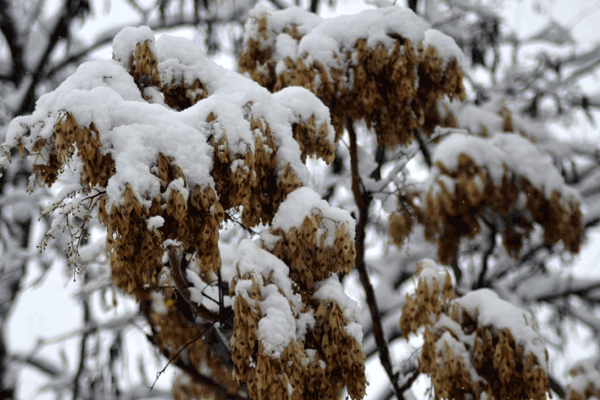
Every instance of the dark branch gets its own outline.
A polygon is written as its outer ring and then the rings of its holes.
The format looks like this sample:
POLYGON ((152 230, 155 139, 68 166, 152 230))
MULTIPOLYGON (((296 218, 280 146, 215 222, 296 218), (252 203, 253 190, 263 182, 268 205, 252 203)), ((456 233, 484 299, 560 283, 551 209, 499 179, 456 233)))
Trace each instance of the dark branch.
POLYGON ((548 375, 549 382, 550 384, 550 388, 559 398, 564 399, 566 396, 566 391, 564 387, 552 376, 548 375))
MULTIPOLYGON (((80 341, 80 346, 79 363, 77 371, 75 376, 73 380, 73 400, 77 400, 80 388, 79 381, 82 375, 85 368, 85 364, 87 357, 87 341, 88 337, 91 332, 86 331, 83 334, 80 341)), ((91 312, 89 304, 89 299, 83 299, 82 303, 84 315, 84 321, 83 319, 84 326, 88 326, 92 323, 91 316, 91 312)), ((84 284, 87 280, 87 275, 88 274, 84 273, 84 284)))
POLYGON ((415 138, 423 155, 426 162, 429 168, 433 167, 432 158, 429 149, 427 148, 427 144, 424 140, 419 131, 415 130, 414 129, 413 134, 415 138))
POLYGON ((358 221, 356 225, 355 243, 356 249, 356 258, 355 265, 359 273, 361 283, 365 291, 367 303, 370 311, 372 322, 372 328, 379 351, 380 360, 393 386, 399 400, 403 400, 403 390, 399 387, 398 380, 398 374, 394 373, 388 345, 383 330, 376 299, 373 288, 370 282, 364 258, 365 252, 365 243, 366 229, 370 204, 372 200, 370 193, 363 191, 360 177, 358 169, 358 154, 356 133, 351 121, 348 121, 347 127, 350 139, 350 155, 352 179, 352 189, 354 197, 358 210, 358 221))
POLYGON ((482 266, 475 289, 485 287, 486 283, 485 278, 488 268, 489 264, 489 258, 493 253, 495 249, 496 241, 496 228, 492 225, 490 225, 490 233, 488 237, 489 242, 489 246, 485 253, 484 252, 482 266))
POLYGON ((19 363, 26 364, 37 369, 39 371, 54 378, 61 376, 63 372, 60 368, 54 365, 49 361, 38 357, 28 356, 17 354, 13 354, 10 359, 19 363))

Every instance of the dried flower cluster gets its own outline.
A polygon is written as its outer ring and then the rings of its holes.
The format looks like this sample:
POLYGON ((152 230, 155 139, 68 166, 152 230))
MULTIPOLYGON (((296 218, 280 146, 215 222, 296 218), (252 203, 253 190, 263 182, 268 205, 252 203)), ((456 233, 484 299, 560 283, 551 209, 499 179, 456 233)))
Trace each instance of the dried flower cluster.
POLYGON ((590 359, 584 360, 579 362, 571 369, 569 373, 572 379, 568 387, 567 400, 585 400, 595 398, 600 398, 600 359, 595 357, 590 359))
POLYGON ((402 195, 399 196, 397 209, 390 214, 389 225, 388 230, 393 243, 399 248, 403 247, 405 241, 409 236, 413 229, 415 224, 423 220, 422 210, 421 210, 416 202, 419 198, 419 194, 417 191, 411 190, 402 195))
POLYGON ((430 259, 420 262, 415 274, 417 281, 416 293, 407 296, 400 322, 400 326, 405 339, 421 326, 425 327, 424 342, 419 361, 419 369, 432 378, 435 399, 457 399, 480 398, 485 393, 489 398, 500 399, 516 398, 545 399, 549 389, 549 382, 545 371, 548 355, 541 338, 535 329, 535 324, 532 316, 501 300, 492 292, 486 289, 475 291, 455 300, 450 275, 439 268, 430 259))
POLYGON ((237 275, 231 287, 232 293, 235 297, 234 310, 234 329, 232 344, 235 378, 247 383, 250 397, 258 400, 271 399, 337 399, 345 385, 351 398, 360 400, 365 394, 364 356, 361 345, 363 329, 353 320, 357 317, 335 274, 316 283, 308 291, 289 285, 289 281, 281 278, 289 273, 288 267, 283 262, 266 251, 255 247, 254 243, 246 243, 242 250, 243 256, 237 261, 237 275), (252 265, 260 262, 262 270, 252 265))
POLYGON ((462 83, 462 73, 457 60, 462 55, 442 33, 428 29, 427 25, 409 10, 398 7, 367 11, 356 15, 324 20, 300 9, 271 12, 261 8, 254 10, 248 25, 244 48, 239 60, 240 70, 249 73, 253 79, 273 92, 289 86, 302 86, 316 94, 330 109, 332 121, 339 139, 349 118, 353 121, 363 120, 376 131, 379 144, 387 146, 404 145, 412 141, 412 131, 423 126, 426 112, 437 100, 447 95, 451 99, 464 99, 465 93, 462 83), (436 46, 440 42, 446 53, 441 56, 436 46), (368 31, 359 27, 370 27, 368 31))
POLYGON ((437 242, 439 261, 447 265, 454 261, 456 252, 462 239, 475 237, 481 230, 483 222, 503 236, 503 245, 510 255, 517 256, 536 225, 543 229, 545 244, 552 245, 561 242, 568 251, 577 252, 582 239, 582 216, 577 195, 566 187, 562 178, 530 141, 514 134, 499 134, 491 138, 483 138, 454 134, 439 145, 434 156, 435 167, 421 207, 411 202, 400 211, 392 214, 390 225, 390 232, 395 243, 400 246, 412 227, 413 219, 424 225, 426 240, 437 242))
POLYGON ((348 274, 354 265, 355 253, 354 244, 349 234, 347 226, 342 222, 337 228, 332 227, 335 231, 333 245, 326 245, 327 233, 321 233, 323 224, 323 218, 321 213, 316 213, 306 217, 299 227, 291 227, 286 233, 281 229, 271 230, 271 234, 275 235, 278 239, 271 252, 291 267, 291 277, 303 288, 313 290, 314 282, 326 279, 332 274, 348 274))
MULTIPOLYGON (((302 217, 304 222, 288 229, 273 219, 288 196, 305 183, 308 173, 303 162, 313 154, 331 162, 334 154, 334 132, 326 108, 310 91, 291 87, 273 95, 250 80, 212 65, 190 42, 165 36, 155 43, 152 32, 148 28, 125 29, 114 40, 114 61, 84 64, 54 92, 41 99, 33 115, 16 120, 9 130, 4 163, 14 146, 34 159, 34 172, 43 184, 52 185, 63 171, 70 168, 80 180, 74 185, 76 194, 98 193, 87 213, 97 212, 99 221, 108 228, 107 243, 114 284, 141 301, 153 333, 152 339, 166 356, 175 357, 204 372, 233 395, 241 382, 246 383, 251 397, 336 399, 346 384, 353 399, 362 399, 365 390, 364 355, 361 350, 362 332, 344 301, 323 295, 322 286, 331 285, 329 277, 349 271, 354 262, 353 221, 349 214, 334 211, 325 203, 302 217), (230 286, 235 296, 232 345, 235 369, 232 378, 229 359, 223 360, 200 334, 199 321, 220 321, 225 316, 203 304, 201 291, 220 275, 219 231, 228 213, 240 213, 243 227, 272 224, 270 235, 278 241, 271 258, 292 267, 277 284, 281 287, 288 285, 289 298, 296 301, 292 318, 299 318, 298 335, 275 358, 270 341, 261 336, 261 326, 273 316, 258 306, 267 297, 273 299, 271 276, 258 273, 261 267, 253 264, 253 270, 243 270, 243 256, 238 267, 239 274, 230 286), (242 297, 240 283, 249 279, 260 283, 242 297)), ((174 395, 180 399, 217 395, 213 388, 187 382, 174 385, 174 395)), ((318 196, 307 188, 304 196, 318 196)), ((344 293, 336 280, 338 293, 344 293)))

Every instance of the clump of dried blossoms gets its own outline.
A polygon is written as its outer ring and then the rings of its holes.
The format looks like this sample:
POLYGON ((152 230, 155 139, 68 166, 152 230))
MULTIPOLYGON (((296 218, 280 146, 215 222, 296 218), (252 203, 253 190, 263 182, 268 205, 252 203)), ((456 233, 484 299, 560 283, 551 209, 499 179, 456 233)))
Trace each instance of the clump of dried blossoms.
MULTIPOLYGON (((305 88, 289 88, 273 94, 250 80, 214 65, 188 40, 164 36, 158 41, 147 27, 125 29, 114 38, 113 61, 85 63, 55 91, 41 98, 33 115, 15 119, 8 130, 2 163, 7 162, 14 147, 34 161, 31 191, 36 181, 51 187, 61 175, 68 185, 52 208, 62 216, 49 233, 95 217, 107 228, 106 248, 110 258, 113 284, 139 300, 150 324, 152 340, 164 355, 209 375, 212 384, 201 384, 182 375, 173 387, 177 399, 234 394, 244 382, 252 399, 337 398, 345 385, 353 399, 361 399, 365 393, 364 356, 361 349, 362 331, 335 274, 348 272, 354 263, 354 224, 349 214, 333 210, 310 189, 300 189, 309 176, 304 162, 308 156, 318 156, 328 162, 333 160, 335 135, 326 106, 305 88), (239 215, 239 224, 248 229, 261 224, 271 227, 269 252, 248 243, 241 247, 233 272, 224 283, 219 242, 220 230, 231 215, 239 215), (263 333, 273 317, 269 309, 290 303, 287 323, 295 327, 292 338, 283 344, 263 333), (295 191, 312 204, 296 226, 277 222, 277 212, 295 191), (221 297, 218 307, 204 301, 207 289, 221 297), (272 264, 285 275, 276 283, 266 270, 272 264), (325 294, 334 286, 337 297, 325 294), (259 252, 258 263, 252 255, 259 252)), ((70 261, 77 261, 76 244, 70 261)))
POLYGON ((406 145, 412 141, 413 131, 424 126, 425 112, 439 99, 446 96, 452 99, 464 99, 465 93, 462 82, 463 75, 459 64, 462 54, 454 42, 440 32, 432 29, 410 10, 398 7, 389 7, 381 9, 365 11, 356 15, 324 20, 306 11, 296 8, 273 12, 260 7, 253 10, 247 29, 243 50, 239 60, 240 70, 249 73, 252 78, 271 91, 276 91, 289 86, 305 87, 318 96, 330 110, 333 125, 338 139, 349 122, 364 120, 377 134, 378 143, 385 146, 406 145))
POLYGON ((400 247, 412 229, 414 222, 418 222, 424 226, 424 235, 427 240, 438 243, 438 259, 445 264, 451 264, 455 259, 461 240, 474 237, 481 232, 483 223, 502 236, 502 244, 511 256, 518 256, 526 239, 530 237, 536 226, 542 227, 544 244, 551 245, 561 242, 566 250, 574 253, 578 252, 582 237, 582 216, 578 194, 564 185, 564 180, 538 148, 527 139, 517 134, 498 134, 487 138, 455 133, 437 145, 433 159, 435 165, 419 204, 414 200, 418 197, 415 193, 400 202, 401 207, 391 215, 390 233, 394 242, 400 247))
POLYGON ((498 298, 496 294, 487 289, 476 290, 460 298, 455 298, 452 280, 449 273, 430 260, 422 260, 415 273, 416 289, 415 294, 407 295, 400 322, 402 333, 405 338, 424 326, 424 344, 420 354, 419 370, 431 376, 435 399, 457 399, 480 398, 485 394, 489 398, 501 399, 516 398, 545 399, 549 389, 549 382, 546 374, 548 355, 541 338, 536 329, 533 316, 498 298))

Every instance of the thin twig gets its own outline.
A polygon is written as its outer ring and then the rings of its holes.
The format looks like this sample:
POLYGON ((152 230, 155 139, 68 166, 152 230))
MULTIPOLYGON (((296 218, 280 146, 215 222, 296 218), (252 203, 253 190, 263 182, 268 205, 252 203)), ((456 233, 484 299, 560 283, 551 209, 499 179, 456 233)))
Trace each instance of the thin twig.
POLYGON ((414 130, 413 132, 413 136, 414 136, 417 142, 427 164, 429 168, 432 168, 433 164, 431 155, 426 143, 418 130, 414 130))
MULTIPOLYGON (((169 365, 188 347, 194 343, 202 337, 217 321, 214 321, 208 325, 203 331, 193 339, 188 342, 183 346, 171 357, 167 357, 168 361, 166 365, 157 373, 155 380, 149 389, 152 391, 161 375, 164 374, 169 365)), ((155 343, 155 340, 149 336, 149 340, 153 343, 155 343)))
MULTIPOLYGON (((77 400, 80 388, 79 381, 82 375, 85 368, 85 362, 87 358, 87 342, 88 336, 94 331, 85 331, 82 336, 80 342, 80 348, 79 363, 77 371, 75 376, 73 380, 73 400, 77 400)), ((83 299, 82 303, 84 315, 84 326, 88 326, 92 323, 91 312, 89 304, 89 299, 83 299)), ((87 273, 84 273, 83 280, 85 284, 87 281, 87 273)))

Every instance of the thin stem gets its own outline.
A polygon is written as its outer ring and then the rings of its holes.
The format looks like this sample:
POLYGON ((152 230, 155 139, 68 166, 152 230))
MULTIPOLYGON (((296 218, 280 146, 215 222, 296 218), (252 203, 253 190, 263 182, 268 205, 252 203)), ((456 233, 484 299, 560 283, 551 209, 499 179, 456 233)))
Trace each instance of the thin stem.
POLYGON ((427 144, 421 135, 421 134, 418 130, 414 130, 413 135, 415 138, 423 155, 426 162, 429 168, 432 168, 433 164, 431 155, 429 149, 427 148, 427 144))
MULTIPOLYGON (((80 384, 79 382, 85 368, 85 362, 87 358, 87 340, 89 335, 93 331, 87 331, 83 333, 80 342, 80 348, 79 363, 77 371, 73 381, 73 400, 76 400, 78 397, 80 389, 80 384)), ((89 299, 83 299, 82 304, 83 308, 84 318, 83 322, 85 327, 89 326, 92 323, 91 312, 89 304, 89 299)), ((83 277, 83 283, 87 283, 88 279, 87 273, 84 272, 83 277)))

